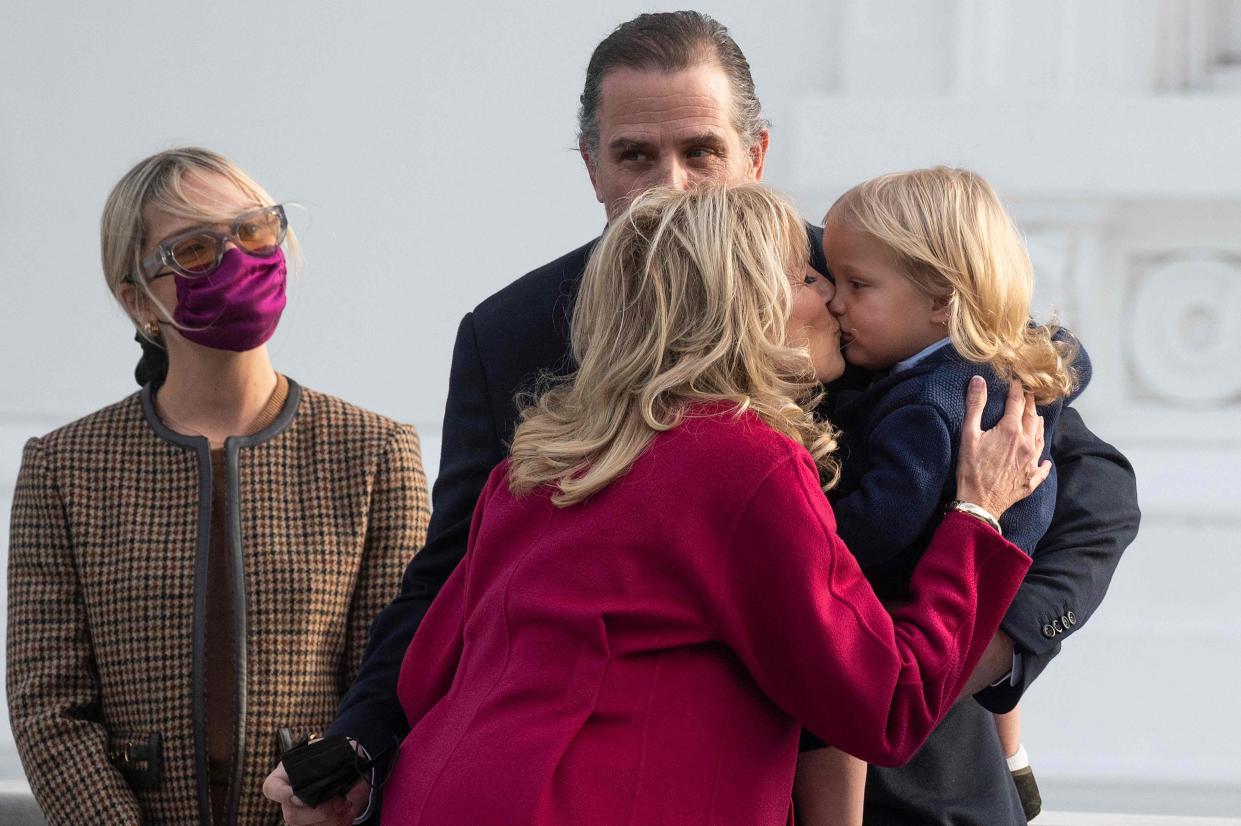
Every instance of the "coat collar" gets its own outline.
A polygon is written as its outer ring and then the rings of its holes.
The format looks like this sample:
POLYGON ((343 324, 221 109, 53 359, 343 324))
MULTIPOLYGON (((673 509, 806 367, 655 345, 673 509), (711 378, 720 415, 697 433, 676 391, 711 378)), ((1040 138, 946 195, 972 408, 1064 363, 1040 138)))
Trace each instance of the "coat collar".
POLYGON ((871 384, 859 390, 845 391, 840 394, 833 411, 832 423, 846 430, 858 425, 857 417, 866 415, 876 400, 888 394, 897 385, 917 378, 933 371, 945 364, 965 361, 950 344, 927 354, 903 371, 876 375, 871 384))
MULTIPOLYGON (((236 443, 238 447, 251 447, 264 442, 282 433, 289 425, 298 412, 302 393, 298 383, 289 377, 288 382, 288 395, 280 412, 269 425, 256 433, 245 436, 228 437, 225 444, 236 443)), ((141 403, 148 424, 160 439, 182 448, 195 450, 206 448, 208 444, 206 437, 183 434, 173 431, 160 419, 155 409, 153 388, 151 384, 146 384, 140 392, 141 403)))

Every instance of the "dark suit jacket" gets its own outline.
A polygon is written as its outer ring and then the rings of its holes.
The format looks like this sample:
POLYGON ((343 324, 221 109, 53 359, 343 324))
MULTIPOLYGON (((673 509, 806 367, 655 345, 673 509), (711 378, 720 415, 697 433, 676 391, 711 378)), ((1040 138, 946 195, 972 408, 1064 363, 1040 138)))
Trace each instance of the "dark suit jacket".
MULTIPOLYGON (((409 729, 394 689, 404 653, 432 599, 464 554, 474 505, 491 469, 503 459, 517 422, 516 392, 534 387, 541 373, 571 370, 568 336, 573 297, 594 241, 528 274, 484 301, 461 321, 455 344, 444 424, 440 471, 433 492, 433 509, 427 544, 407 567, 399 596, 376 618, 359 676, 345 697, 330 732, 353 735, 373 754, 409 729)), ((1011 708, 1024 689, 1058 651, 1060 639, 1075 627, 1060 620, 1072 614, 1079 627, 1100 603, 1121 553, 1136 533, 1138 515, 1133 472, 1121 454, 1092 435, 1071 409, 1065 411, 1052 451, 1060 470, 1062 495, 1052 527, 1039 545, 1029 576, 1002 625, 1026 656, 1023 679, 1018 686, 991 691, 985 699, 994 708, 1011 708), (1044 637, 1054 621, 1065 629, 1044 637)), ((955 751, 976 754, 978 739, 944 738, 951 750, 930 762, 954 773, 953 784, 923 789, 921 776, 913 772, 909 792, 902 788, 898 769, 892 794, 900 801, 915 792, 934 797, 976 788, 978 823, 1005 823, 987 816, 1007 804, 1007 787, 994 781, 996 772, 1010 788, 1002 759, 996 758, 990 778, 980 770, 966 777, 955 751), (987 798, 999 795, 1001 804, 984 808, 987 798)), ((808 227, 814 267, 825 274, 820 227, 808 227)), ((926 822, 935 822, 939 801, 928 801, 926 822)), ((976 704, 968 703, 969 713, 984 714, 976 704)))

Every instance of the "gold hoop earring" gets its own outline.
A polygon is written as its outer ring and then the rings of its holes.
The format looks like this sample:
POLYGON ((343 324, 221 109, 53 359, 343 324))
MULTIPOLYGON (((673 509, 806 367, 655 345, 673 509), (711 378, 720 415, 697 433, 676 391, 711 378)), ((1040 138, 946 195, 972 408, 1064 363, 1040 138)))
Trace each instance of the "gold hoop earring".
POLYGON ((143 325, 143 331, 150 339, 157 340, 161 338, 161 332, 158 323, 154 321, 150 321, 143 325))

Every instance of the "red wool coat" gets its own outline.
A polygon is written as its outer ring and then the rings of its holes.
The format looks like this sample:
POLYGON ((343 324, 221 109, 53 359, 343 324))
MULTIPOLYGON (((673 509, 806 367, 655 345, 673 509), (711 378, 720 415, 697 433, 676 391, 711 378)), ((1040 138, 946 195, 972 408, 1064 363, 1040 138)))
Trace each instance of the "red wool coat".
POLYGON ((1029 564, 1029 558, 980 522, 961 513, 946 516, 913 580, 913 603, 888 615, 839 537, 808 452, 748 413, 739 417, 708 410, 657 438, 627 474, 582 504, 557 509, 544 492, 515 498, 506 484, 507 461, 494 470, 475 510, 468 553, 433 604, 404 658, 397 692, 412 725, 384 794, 384 824, 704 824, 750 826, 787 823, 801 725, 868 762, 895 765, 910 758, 951 705, 995 631, 1029 564))

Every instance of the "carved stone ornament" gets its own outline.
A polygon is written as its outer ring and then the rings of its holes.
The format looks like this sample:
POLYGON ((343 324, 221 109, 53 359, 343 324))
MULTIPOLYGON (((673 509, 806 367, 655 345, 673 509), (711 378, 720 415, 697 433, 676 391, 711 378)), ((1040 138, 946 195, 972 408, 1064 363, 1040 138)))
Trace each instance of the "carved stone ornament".
POLYGON ((1153 258, 1132 281, 1126 321, 1122 330, 1127 371, 1140 397, 1155 398, 1175 406, 1214 407, 1241 406, 1241 257, 1209 252, 1197 252, 1153 258))

